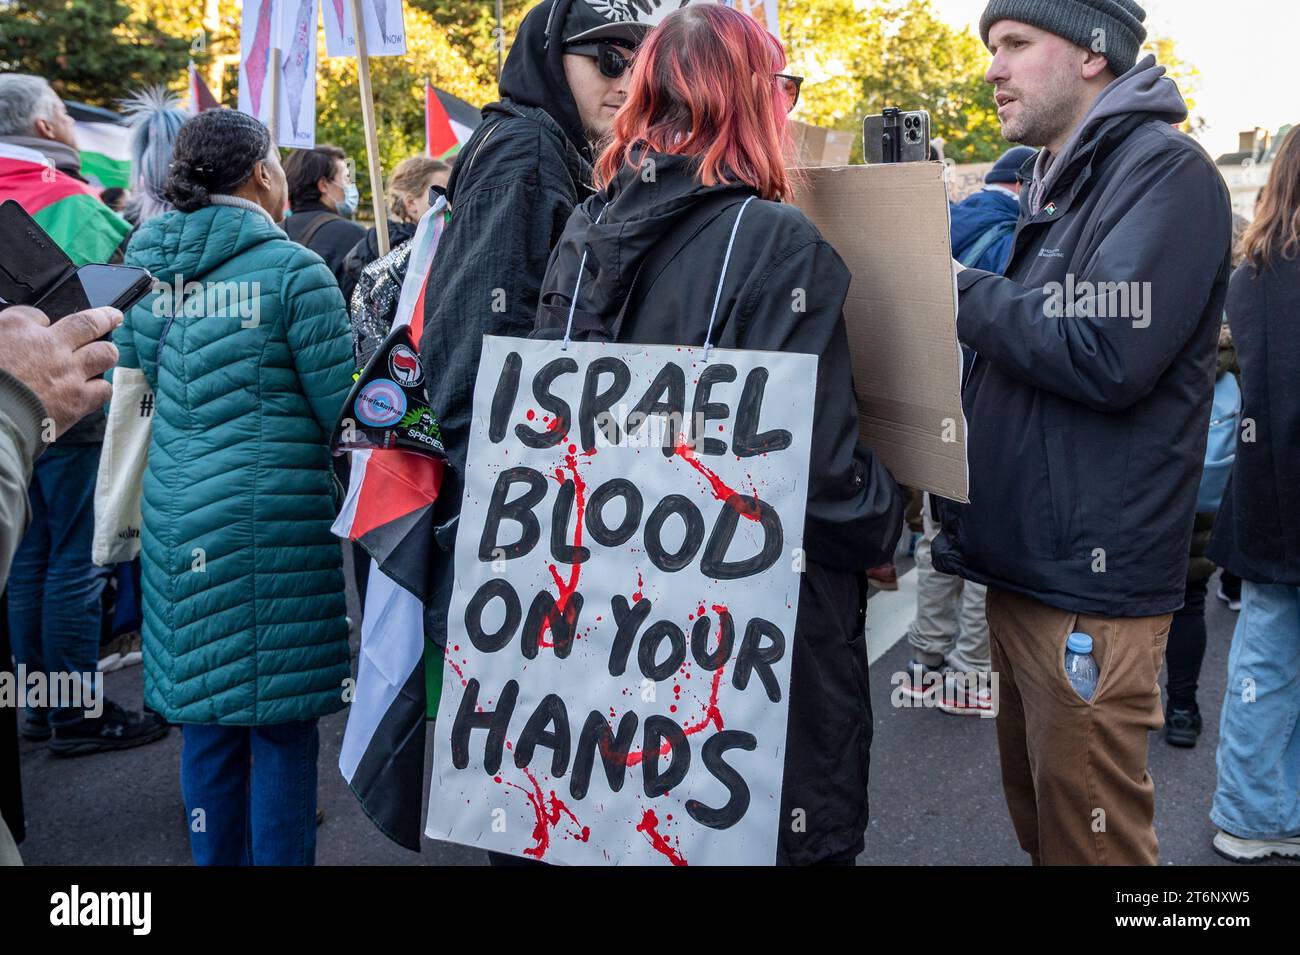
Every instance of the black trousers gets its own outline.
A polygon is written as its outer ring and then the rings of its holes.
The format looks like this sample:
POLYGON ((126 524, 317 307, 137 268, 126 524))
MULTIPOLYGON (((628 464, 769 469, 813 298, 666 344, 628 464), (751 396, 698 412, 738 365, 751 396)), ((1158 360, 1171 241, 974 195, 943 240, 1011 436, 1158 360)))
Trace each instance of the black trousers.
POLYGON ((1186 584, 1184 607, 1173 614, 1166 652, 1168 701, 1171 707, 1189 708, 1195 707, 1199 676, 1206 647, 1205 607, 1209 580, 1186 584))

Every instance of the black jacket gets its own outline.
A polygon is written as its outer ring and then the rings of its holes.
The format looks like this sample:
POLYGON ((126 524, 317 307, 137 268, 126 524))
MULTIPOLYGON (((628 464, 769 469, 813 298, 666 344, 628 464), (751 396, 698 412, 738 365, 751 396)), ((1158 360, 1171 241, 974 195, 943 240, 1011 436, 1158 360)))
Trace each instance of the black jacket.
POLYGON ((341 284, 343 277, 343 265, 345 256, 365 235, 365 228, 359 224, 339 216, 319 202, 310 202, 302 205, 286 218, 282 225, 289 238, 299 244, 309 228, 322 216, 332 216, 336 218, 320 226, 305 246, 321 257, 341 284))
MULTIPOLYGON (((339 274, 340 288, 346 302, 351 303, 353 293, 365 267, 379 258, 378 233, 377 227, 369 227, 363 236, 344 257, 339 274)), ((414 237, 417 226, 413 224, 389 219, 388 228, 389 248, 390 252, 398 246, 414 237)))
MULTIPOLYGON (((808 353, 819 357, 804 542, 807 564, 802 577, 792 665, 779 861, 802 865, 857 847, 867 823, 866 789, 872 724, 862 623, 863 571, 888 559, 902 530, 902 497, 891 475, 858 439, 858 419, 842 308, 851 278, 843 262, 798 208, 757 199, 747 207, 732 248, 711 339, 715 347, 808 353), (796 807, 806 810, 807 832, 794 834, 788 824, 796 807), (806 312, 791 308, 794 289, 806 290, 806 312)), ((536 336, 561 337, 582 253, 588 253, 577 304, 585 314, 606 319, 604 326, 573 337, 656 344, 703 344, 731 232, 748 188, 698 185, 687 159, 657 154, 652 183, 631 170, 574 211, 547 270, 536 336), (685 241, 665 265, 649 255, 661 243, 685 241), (611 327, 641 269, 617 334, 611 327), (703 222, 696 221, 701 203, 710 204, 703 222), (689 238, 677 232, 687 218, 689 238)))
POLYGON ((1085 125, 1036 214, 1030 214, 1030 189, 1021 190, 1021 217, 1006 277, 972 269, 960 273, 959 337, 979 354, 962 394, 968 429, 971 504, 940 503, 942 530, 932 549, 936 568, 1075 612, 1124 617, 1169 613, 1182 605, 1196 498, 1206 444, 1217 338, 1229 271, 1231 212, 1224 180, 1201 148, 1170 125, 1174 111, 1108 115, 1085 125), (1048 283, 1067 285, 1067 275, 1075 282, 1113 282, 1141 292, 1148 309, 1139 317, 1136 297, 1120 318, 1069 317, 1049 306, 1048 283))
POLYGON ((501 101, 484 107, 483 120, 458 155, 446 191, 452 214, 432 264, 426 303, 420 354, 427 370, 430 405, 437 417, 450 464, 433 511, 443 555, 434 570, 434 596, 426 606, 426 632, 440 647, 445 642, 447 602, 450 596, 455 521, 459 514, 474 388, 483 335, 527 335, 531 329, 548 257, 577 201, 590 194, 591 155, 564 72, 560 39, 565 13, 572 0, 545 0, 526 14, 505 63, 500 82, 501 101), (549 39, 545 31, 552 5, 557 5, 549 39))
POLYGON ((1212 560, 1243 579, 1256 582, 1300 586, 1300 377, 1300 337, 1297 333, 1297 319, 1300 315, 1300 260, 1280 261, 1258 275, 1249 263, 1241 265, 1232 276, 1228 294, 1227 311, 1240 370, 1242 413, 1234 464, 1208 552, 1212 560))

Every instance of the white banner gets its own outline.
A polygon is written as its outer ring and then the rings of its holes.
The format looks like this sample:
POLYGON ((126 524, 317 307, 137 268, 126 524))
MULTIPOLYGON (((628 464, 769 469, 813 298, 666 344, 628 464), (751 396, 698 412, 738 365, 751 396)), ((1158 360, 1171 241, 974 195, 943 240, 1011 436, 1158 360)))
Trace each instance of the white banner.
POLYGON ((280 50, 278 142, 280 146, 295 148, 315 148, 315 108, 317 53, 317 0, 278 0, 278 46, 280 50))
MULTIPOLYGON (((369 56, 392 56, 405 55, 407 51, 404 23, 404 9, 402 0, 359 0, 364 16, 367 51, 369 56)), ((354 21, 350 0, 321 0, 326 40, 326 55, 332 57, 357 55, 354 21)))
POLYGON ((774 864, 776 854, 791 660, 800 580, 816 358, 810 355, 736 351, 667 346, 547 342, 487 336, 477 378, 435 745, 428 836, 561 864, 774 864))
POLYGON ((256 118, 265 125, 269 125, 273 84, 270 73, 271 65, 271 50, 276 46, 275 0, 243 0, 240 40, 241 51, 239 71, 238 110, 256 118))

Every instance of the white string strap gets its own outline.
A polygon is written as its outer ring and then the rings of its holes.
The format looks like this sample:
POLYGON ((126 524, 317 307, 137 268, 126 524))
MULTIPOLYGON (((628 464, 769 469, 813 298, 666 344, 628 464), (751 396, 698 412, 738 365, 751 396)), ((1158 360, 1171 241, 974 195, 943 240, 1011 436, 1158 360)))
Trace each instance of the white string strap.
POLYGON ((730 257, 741 219, 747 206, 755 197, 751 195, 742 204, 732 228, 723 263, 721 273, 715 295, 703 349, 703 359, 707 364, 711 347, 711 338, 717 311, 727 274, 730 257))
MULTIPOLYGON (((570 342, 572 325, 582 277, 588 252, 585 246, 582 255, 568 314, 565 332, 561 348, 565 351, 570 342)), ((600 212, 592 224, 597 225, 603 216, 604 211, 608 208, 608 203, 600 212)))

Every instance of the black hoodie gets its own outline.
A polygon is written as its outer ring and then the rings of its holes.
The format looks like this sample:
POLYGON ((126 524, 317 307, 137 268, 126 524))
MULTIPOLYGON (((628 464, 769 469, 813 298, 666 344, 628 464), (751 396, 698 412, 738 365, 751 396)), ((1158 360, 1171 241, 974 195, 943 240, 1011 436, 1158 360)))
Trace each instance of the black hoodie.
MULTIPOLYGON (((474 388, 483 335, 524 335, 531 331, 548 257, 576 203, 590 194, 591 155, 563 69, 562 29, 571 0, 546 0, 526 14, 506 60, 500 83, 502 99, 483 108, 483 121, 459 153, 446 190, 452 214, 431 268, 420 353, 429 374, 430 405, 438 420, 451 466, 435 508, 439 544, 454 547, 454 521, 459 513, 474 388)), ((446 642, 446 605, 453 574, 450 548, 437 559, 435 595, 426 611, 426 630, 439 646, 446 642)))

